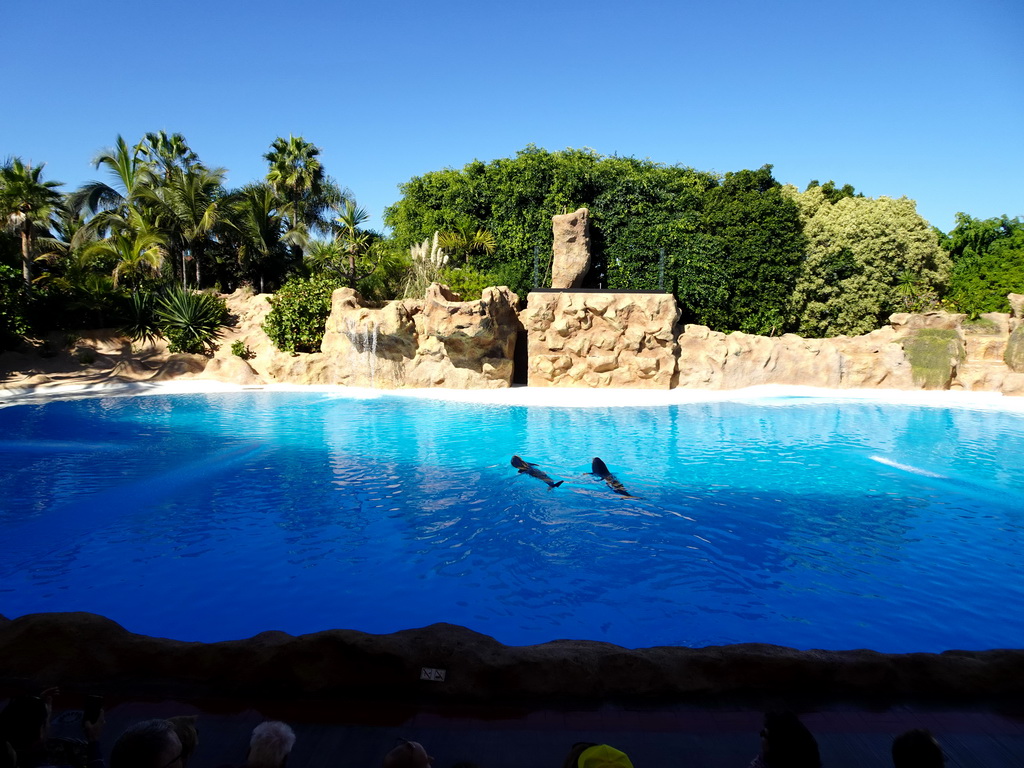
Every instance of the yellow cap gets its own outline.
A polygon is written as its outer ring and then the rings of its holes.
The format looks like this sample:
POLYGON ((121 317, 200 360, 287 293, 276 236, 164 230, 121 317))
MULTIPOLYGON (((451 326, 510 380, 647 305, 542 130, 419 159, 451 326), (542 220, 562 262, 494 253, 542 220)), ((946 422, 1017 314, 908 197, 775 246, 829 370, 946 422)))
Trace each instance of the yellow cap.
POLYGON ((602 744, 588 748, 581 753, 578 762, 578 768, 634 768, 626 754, 610 746, 602 744))

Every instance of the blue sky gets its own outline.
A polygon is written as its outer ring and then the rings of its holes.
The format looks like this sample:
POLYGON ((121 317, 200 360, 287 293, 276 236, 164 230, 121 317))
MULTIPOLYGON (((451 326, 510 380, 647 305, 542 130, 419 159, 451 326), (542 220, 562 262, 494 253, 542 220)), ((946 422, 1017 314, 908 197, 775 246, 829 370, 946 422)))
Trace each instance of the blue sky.
POLYGON ((352 190, 379 229, 382 210, 401 196, 397 185, 425 172, 510 156, 530 143, 552 150, 579 147, 723 173, 772 163, 777 180, 804 188, 810 179, 852 184, 867 196, 909 196, 928 221, 948 232, 958 210, 979 217, 1024 215, 1024 99, 1019 98, 1024 68, 1024 4, 1017 0, 862 0, 856 3, 737 0, 589 3, 371 0, 360 3, 320 0, 177 0, 173 3, 51 0, 4 41, 0 155, 47 163, 43 177, 65 182, 64 191, 103 175, 91 168, 91 159, 120 134, 134 144, 147 131, 181 132, 207 165, 227 167, 231 187, 259 179, 267 172, 262 156, 276 136, 300 135, 321 147, 327 173, 352 190))

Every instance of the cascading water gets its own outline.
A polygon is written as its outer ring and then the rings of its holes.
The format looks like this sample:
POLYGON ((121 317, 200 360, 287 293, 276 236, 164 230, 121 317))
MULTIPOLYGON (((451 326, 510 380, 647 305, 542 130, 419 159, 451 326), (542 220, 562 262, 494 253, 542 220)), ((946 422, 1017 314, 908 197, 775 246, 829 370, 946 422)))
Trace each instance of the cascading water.
POLYGON ((368 381, 368 386, 374 389, 375 385, 377 362, 377 351, 379 328, 376 322, 370 321, 365 325, 361 325, 355 320, 350 318, 345 320, 345 328, 344 333, 351 345, 348 357, 348 367, 350 378, 362 374, 368 381))

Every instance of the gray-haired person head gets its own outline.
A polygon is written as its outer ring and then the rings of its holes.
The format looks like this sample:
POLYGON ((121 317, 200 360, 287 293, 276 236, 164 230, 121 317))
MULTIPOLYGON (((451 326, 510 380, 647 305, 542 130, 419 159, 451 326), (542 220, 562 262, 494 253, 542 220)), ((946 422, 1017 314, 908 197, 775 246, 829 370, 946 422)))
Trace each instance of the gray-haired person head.
POLYGON ((286 762, 287 758, 295 743, 295 734, 291 727, 281 721, 267 721, 257 726, 252 733, 247 761, 248 768, 281 768, 286 762))

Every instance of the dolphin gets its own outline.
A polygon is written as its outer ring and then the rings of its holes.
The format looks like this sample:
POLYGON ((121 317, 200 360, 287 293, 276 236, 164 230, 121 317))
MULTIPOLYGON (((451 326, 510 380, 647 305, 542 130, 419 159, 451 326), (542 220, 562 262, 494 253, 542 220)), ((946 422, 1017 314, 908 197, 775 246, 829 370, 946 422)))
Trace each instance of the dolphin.
POLYGON ((622 484, 609 470, 603 460, 598 457, 594 457, 592 463, 592 474, 596 475, 605 481, 610 488, 615 492, 625 497, 633 498, 633 495, 628 492, 622 484))
POLYGON ((564 481, 555 482, 544 472, 537 468, 536 464, 526 462, 517 455, 514 455, 511 460, 512 466, 517 468, 520 474, 525 473, 548 484, 549 490, 560 486, 564 481))

